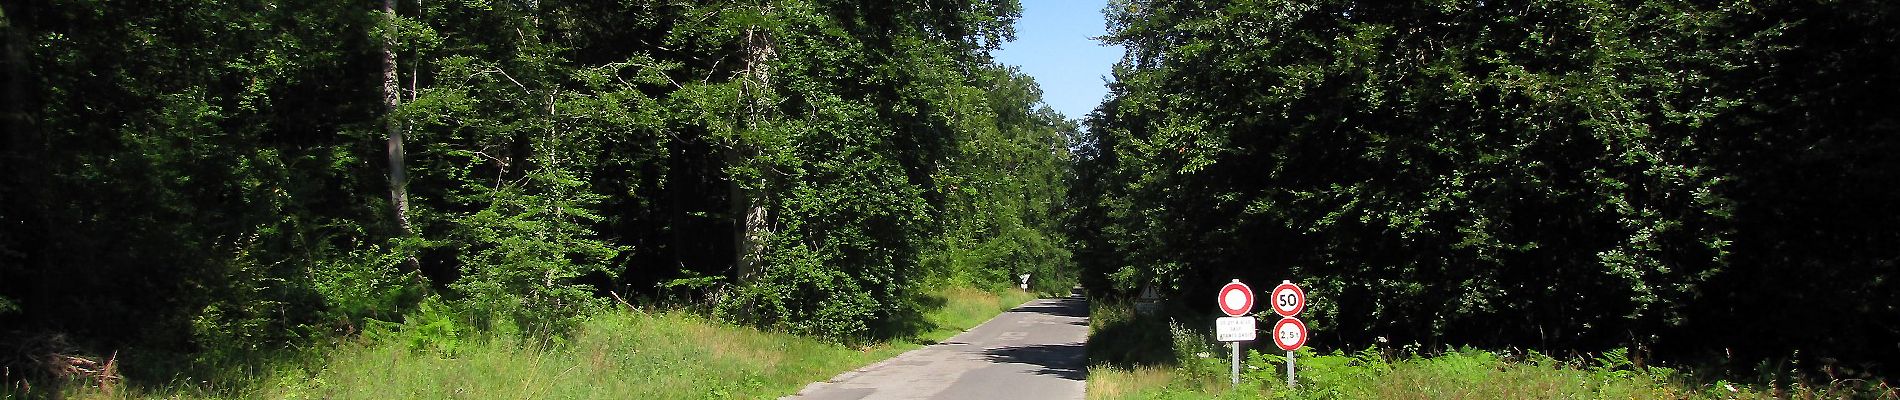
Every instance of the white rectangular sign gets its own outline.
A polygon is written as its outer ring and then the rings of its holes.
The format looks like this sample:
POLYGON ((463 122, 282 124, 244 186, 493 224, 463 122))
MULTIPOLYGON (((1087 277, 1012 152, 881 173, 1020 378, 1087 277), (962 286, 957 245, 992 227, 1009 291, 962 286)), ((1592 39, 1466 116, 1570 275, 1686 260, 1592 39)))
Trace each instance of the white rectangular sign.
POLYGON ((1222 317, 1217 319, 1216 330, 1217 340, 1222 342, 1245 341, 1252 341, 1256 339, 1256 322, 1254 317, 1222 317))

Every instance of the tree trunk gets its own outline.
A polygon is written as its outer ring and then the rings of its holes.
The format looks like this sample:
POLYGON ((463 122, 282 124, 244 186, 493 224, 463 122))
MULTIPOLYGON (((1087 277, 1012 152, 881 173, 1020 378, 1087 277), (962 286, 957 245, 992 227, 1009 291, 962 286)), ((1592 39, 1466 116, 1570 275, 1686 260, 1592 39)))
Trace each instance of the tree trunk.
MULTIPOLYGON (((757 160, 758 148, 742 138, 735 138, 725 153, 727 163, 734 166, 747 165, 752 166, 758 180, 756 187, 748 189, 738 175, 731 179, 731 211, 734 218, 735 261, 739 282, 750 282, 760 270, 765 249, 765 240, 770 233, 769 212, 765 191, 769 186, 770 168, 760 165, 757 160)), ((755 27, 747 30, 744 35, 744 67, 740 82, 743 110, 740 130, 754 129, 768 117, 772 103, 767 97, 771 90, 771 74, 769 62, 776 52, 768 34, 755 27)))
MULTIPOLYGON (((383 0, 382 10, 385 14, 384 36, 381 47, 383 83, 382 87, 386 116, 383 122, 387 135, 387 154, 389 169, 390 199, 400 234, 404 237, 411 237, 415 235, 408 214, 409 207, 406 190, 407 180, 405 168, 404 125, 394 115, 401 103, 401 98, 394 45, 395 39, 396 0, 383 0)), ((410 271, 419 270, 419 261, 412 255, 405 260, 405 267, 410 271)))
MULTIPOLYGON (((757 273, 763 259, 764 243, 770 227, 766 224, 768 212, 762 190, 748 188, 735 176, 730 183, 731 209, 734 220, 735 261, 738 277, 741 282, 751 281, 757 273)), ((753 155, 738 149, 730 149, 724 153, 728 164, 749 163, 753 155)))

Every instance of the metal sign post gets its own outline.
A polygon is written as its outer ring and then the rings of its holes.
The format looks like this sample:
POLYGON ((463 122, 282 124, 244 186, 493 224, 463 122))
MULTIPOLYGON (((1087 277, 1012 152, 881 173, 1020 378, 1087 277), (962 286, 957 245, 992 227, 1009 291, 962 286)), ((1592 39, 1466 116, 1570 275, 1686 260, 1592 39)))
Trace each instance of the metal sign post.
POLYGON ((1240 341, 1256 340, 1256 322, 1254 318, 1245 316, 1252 308, 1254 304, 1253 293, 1250 287, 1236 279, 1222 287, 1218 295, 1217 302, 1224 313, 1230 317, 1217 318, 1216 335, 1218 341, 1229 342, 1231 353, 1231 383, 1237 388, 1239 380, 1240 349, 1238 345, 1240 341))
POLYGON ((1286 354, 1287 386, 1291 388, 1296 386, 1295 375, 1295 353, 1289 350, 1286 354))
POLYGON ((1287 387, 1295 387, 1295 350, 1303 346, 1307 337, 1306 327, 1303 322, 1294 317, 1305 307, 1305 295, 1303 290, 1289 281, 1284 281, 1272 291, 1272 307, 1276 313, 1284 317, 1273 327, 1273 340, 1277 346, 1286 351, 1287 387))
POLYGON ((1242 341, 1251 341, 1256 339, 1256 320, 1252 317, 1225 317, 1217 319, 1216 334, 1217 341, 1229 342, 1232 355, 1232 381, 1237 387, 1240 359, 1240 350, 1237 344, 1242 341))
POLYGON ((1232 348, 1231 373, 1231 383, 1236 389, 1239 382, 1238 378, 1240 359, 1240 351, 1238 347, 1238 342, 1229 342, 1231 350, 1232 348))

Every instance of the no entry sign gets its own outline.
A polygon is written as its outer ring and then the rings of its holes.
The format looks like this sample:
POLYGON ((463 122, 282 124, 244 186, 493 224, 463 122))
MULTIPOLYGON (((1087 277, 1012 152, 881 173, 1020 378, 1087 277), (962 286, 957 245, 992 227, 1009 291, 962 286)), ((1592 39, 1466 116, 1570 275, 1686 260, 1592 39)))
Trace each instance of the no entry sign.
POLYGON ((1303 323, 1299 319, 1292 317, 1285 317, 1275 324, 1273 331, 1273 340, 1278 347, 1282 349, 1290 352, 1302 347, 1306 340, 1306 328, 1303 323))
POLYGON ((1233 281, 1223 286, 1218 293, 1217 302, 1222 311, 1230 317, 1216 319, 1217 339, 1228 342, 1232 351, 1231 376, 1232 383, 1237 387, 1239 382, 1240 351, 1238 342, 1255 340, 1255 319, 1251 317, 1242 317, 1252 310, 1254 304, 1253 293, 1250 287, 1235 278, 1233 281))
POLYGON ((1222 311, 1230 317, 1240 317, 1250 312, 1254 305, 1253 293, 1250 287, 1236 279, 1226 285, 1219 291, 1218 302, 1222 311))
POLYGON ((1275 287, 1271 293, 1270 303, 1275 313, 1283 316, 1290 317, 1297 315, 1304 307, 1305 299, 1303 290, 1289 281, 1283 281, 1283 283, 1275 287))

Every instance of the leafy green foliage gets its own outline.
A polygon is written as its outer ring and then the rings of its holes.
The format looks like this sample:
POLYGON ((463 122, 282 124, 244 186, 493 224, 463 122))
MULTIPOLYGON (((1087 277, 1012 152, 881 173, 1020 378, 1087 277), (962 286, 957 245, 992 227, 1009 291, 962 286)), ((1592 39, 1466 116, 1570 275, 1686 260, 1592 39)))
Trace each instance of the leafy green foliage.
POLYGON ((1296 387, 1286 386, 1286 352, 1247 343, 1238 386, 1232 383, 1226 349, 1213 347, 1207 331, 1177 324, 1151 323, 1140 329, 1127 329, 1129 320, 1161 321, 1159 317, 1135 317, 1123 305, 1092 305, 1088 394, 1093 399, 1188 399, 1224 398, 1363 399, 1424 399, 1447 398, 1501 399, 1542 398, 1705 398, 1709 399, 1891 397, 1895 390, 1881 381, 1811 377, 1827 383, 1813 383, 1809 378, 1787 377, 1783 380, 1741 384, 1642 363, 1626 349, 1580 354, 1562 360, 1534 351, 1489 351, 1471 348, 1420 349, 1416 343, 1397 346, 1370 345, 1351 352, 1340 347, 1326 352, 1307 346, 1295 352, 1296 387), (1112 358, 1146 353, 1151 363, 1127 363, 1112 358), (1174 360, 1153 363, 1156 354, 1170 355, 1174 360), (1095 351, 1099 344, 1124 351, 1095 351))
POLYGON ((521 2, 395 2, 393 15, 370 3, 323 1, 289 4, 255 1, 121 3, 75 0, 9 7, 3 13, 6 145, 0 153, 0 270, 0 335, 69 334, 83 351, 136 353, 130 374, 166 380, 198 365, 224 365, 354 332, 452 355, 483 330, 544 339, 572 332, 585 314, 612 299, 703 304, 732 320, 843 342, 902 335, 925 306, 918 290, 951 281, 1001 287, 1030 272, 1045 292, 1068 289, 1067 241, 1059 227, 1072 123, 1040 106, 1040 93, 1027 77, 991 63, 987 53, 1008 36, 1020 6, 1009 0, 940 2, 742 1, 683 3, 576 0, 521 2), (383 65, 396 75, 385 91, 383 65))
MULTIPOLYGON (((1420 343, 1591 349, 1632 345, 1687 359, 1733 345, 1760 356, 1792 354, 1791 342, 1831 358, 1876 363, 1893 358, 1861 352, 1894 337, 1887 332, 1810 342, 1756 328, 1760 310, 1789 315, 1801 308, 1867 303, 1832 297, 1841 292, 1885 300, 1891 276, 1892 246, 1844 244, 1892 237, 1892 230, 1849 222, 1848 214, 1889 222, 1885 213, 1851 211, 1889 202, 1895 190, 1848 188, 1847 182, 1893 175, 1890 159, 1832 147, 1844 139, 1865 150, 1894 144, 1882 101, 1857 90, 1811 90, 1799 76, 1818 70, 1817 81, 1857 80, 1891 87, 1895 75, 1848 65, 1893 65, 1894 59, 1867 53, 1890 44, 1892 4, 1812 5, 1767 1, 1705 3, 1564 1, 1391 3, 1358 1, 1172 2, 1135 0, 1109 6, 1110 41, 1130 48, 1105 103, 1089 118, 1074 180, 1076 256, 1088 286, 1126 294, 1151 286, 1190 300, 1235 277, 1257 283, 1294 279, 1311 293, 1315 343, 1366 343, 1379 336, 1420 343), (1768 289, 1783 280, 1848 289, 1786 293, 1768 289), (1797 159, 1830 160, 1827 173, 1799 172, 1797 159), (1832 105, 1828 113, 1805 112, 1808 100, 1832 105), (1857 39, 1844 42, 1822 37, 1848 31, 1857 39)), ((1822 322, 1842 331, 1885 332, 1897 309, 1873 305, 1822 322)))
POLYGON ((790 333, 823 337, 834 340, 849 340, 865 334, 870 328, 868 324, 880 303, 849 274, 817 261, 823 258, 808 249, 794 245, 780 247, 768 261, 772 265, 751 284, 738 289, 730 298, 720 303, 720 315, 729 319, 761 326, 774 327, 790 333))
POLYGON ((924 259, 931 269, 948 278, 979 285, 1008 286, 1020 284, 1020 275, 1029 274, 1035 290, 1047 293, 1066 293, 1073 284, 1073 271, 1060 205, 1067 203, 1067 140, 1077 134, 1077 127, 1038 102, 1042 94, 1031 80, 1011 68, 984 71, 984 92, 969 89, 948 94, 961 120, 953 122, 969 133, 958 145, 944 176, 937 179, 943 187, 947 214, 956 218, 943 221, 944 233, 924 259))
POLYGON ((461 319, 460 314, 437 299, 432 298, 416 303, 416 311, 403 314, 401 323, 391 322, 374 319, 366 319, 362 337, 375 343, 385 343, 403 346, 414 352, 441 355, 451 357, 456 356, 466 344, 477 338, 477 334, 471 330, 471 324, 461 319))
POLYGON ((475 315, 483 319, 477 326, 491 326, 487 319, 508 319, 515 326, 536 334, 560 333, 568 330, 580 315, 596 303, 589 288, 572 282, 583 274, 605 271, 605 262, 619 253, 613 246, 588 237, 583 224, 599 218, 588 211, 587 194, 579 191, 580 181, 544 170, 529 174, 524 185, 546 189, 538 196, 526 193, 529 189, 518 187, 505 187, 495 191, 489 207, 461 219, 460 227, 467 237, 456 241, 468 247, 461 249, 463 270, 454 287, 475 315))
MULTIPOLYGON (((1334 352, 1329 354, 1301 351, 1295 357, 1298 388, 1286 388, 1284 370, 1285 358, 1277 352, 1251 352, 1248 358, 1247 378, 1264 386, 1278 398, 1428 398, 1447 397, 1470 398, 1566 398, 1695 397, 1701 384, 1683 381, 1670 370, 1656 368, 1640 370, 1627 369, 1628 358, 1622 358, 1624 370, 1608 365, 1577 368, 1565 364, 1537 365, 1514 356, 1466 348, 1431 357, 1411 355, 1389 358, 1377 347, 1370 347, 1355 353, 1334 352)), ((1730 391, 1712 396, 1702 395, 1709 398, 1761 397, 1761 393, 1730 391)), ((1718 385, 1706 388, 1717 391, 1724 389, 1718 385)))
POLYGON ((332 258, 317 261, 312 273, 312 288, 325 302, 330 315, 326 320, 365 321, 372 318, 394 319, 402 315, 401 311, 423 295, 424 290, 418 285, 420 276, 400 271, 400 266, 408 252, 402 251, 400 243, 394 243, 387 249, 381 246, 369 246, 332 258))
POLYGON ((338 4, 271 5, 250 2, 125 4, 75 1, 7 9, 8 141, 3 153, 9 167, 5 173, 7 261, 0 265, 0 292, 20 302, 21 311, 1 317, 9 329, 70 333, 78 346, 105 348, 136 346, 158 349, 218 348, 245 351, 301 337, 322 306, 305 277, 315 261, 330 257, 338 244, 378 223, 370 204, 355 198, 325 194, 362 188, 368 171, 359 168, 363 155, 351 147, 356 122, 370 118, 368 103, 313 101, 357 98, 370 81, 344 73, 364 47, 353 33, 367 22, 338 4))

